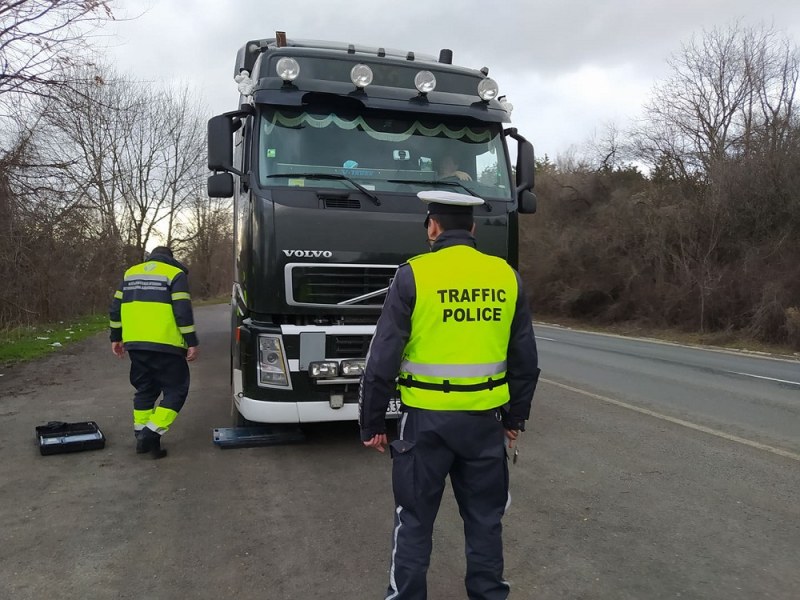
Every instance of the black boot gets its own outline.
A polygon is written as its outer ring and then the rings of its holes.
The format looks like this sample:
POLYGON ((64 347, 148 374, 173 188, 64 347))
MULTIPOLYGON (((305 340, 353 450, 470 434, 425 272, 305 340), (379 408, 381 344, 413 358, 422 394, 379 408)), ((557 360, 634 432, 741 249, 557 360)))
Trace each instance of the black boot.
POLYGON ((149 452, 149 439, 144 432, 146 430, 140 430, 135 432, 136 442, 136 454, 143 454, 149 452))
POLYGON ((154 433, 155 437, 151 443, 150 452, 152 459, 159 459, 163 458, 167 455, 167 451, 161 448, 161 435, 154 433))
POLYGON ((158 459, 165 457, 168 452, 160 447, 161 436, 149 428, 146 427, 137 434, 137 443, 136 452, 140 454, 150 453, 153 459, 158 459))

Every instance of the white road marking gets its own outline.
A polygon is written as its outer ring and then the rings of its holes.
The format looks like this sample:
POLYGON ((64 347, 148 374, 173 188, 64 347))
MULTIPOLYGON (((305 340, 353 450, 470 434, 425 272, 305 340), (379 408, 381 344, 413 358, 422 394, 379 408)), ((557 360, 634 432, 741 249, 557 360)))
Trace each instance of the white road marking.
POLYGON ((729 373, 749 377, 765 380, 773 381, 787 384, 800 386, 800 382, 795 381, 785 380, 752 374, 741 372, 726 371, 729 373))
POLYGON ((551 338, 543 337, 539 336, 535 336, 537 340, 556 341, 555 339, 551 338))
POLYGON ((730 441, 741 444, 800 462, 800 455, 790 451, 743 438, 701 425, 666 415, 604 396, 570 386, 551 380, 541 378, 539 381, 576 393, 614 405, 691 429, 712 435, 730 441))
MULTIPOLYGON (((732 355, 736 356, 784 362, 794 364, 798 364, 798 358, 787 356, 776 356, 761 352, 752 351, 744 349, 728 349, 708 346, 687 344, 667 341, 659 339, 590 331, 550 324, 533 321, 533 325, 537 331, 544 329, 558 330, 603 337, 615 338, 628 341, 633 340, 656 344, 732 355)), ((800 353, 796 353, 795 356, 800 358, 800 353)))

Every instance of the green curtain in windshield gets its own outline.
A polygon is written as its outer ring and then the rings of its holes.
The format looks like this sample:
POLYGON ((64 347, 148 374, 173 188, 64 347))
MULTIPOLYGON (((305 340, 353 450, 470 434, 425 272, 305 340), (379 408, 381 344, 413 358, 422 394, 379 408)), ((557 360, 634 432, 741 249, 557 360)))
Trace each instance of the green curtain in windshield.
POLYGON ((316 128, 324 128, 334 125, 345 130, 350 130, 359 128, 372 138, 382 141, 399 142, 406 141, 417 133, 430 137, 443 135, 451 139, 468 139, 473 143, 489 142, 492 138, 491 132, 485 130, 476 132, 469 128, 453 129, 444 124, 439 124, 433 127, 428 127, 417 121, 413 122, 406 131, 392 133, 373 129, 365 119, 360 116, 350 119, 345 119, 333 114, 322 117, 317 117, 305 113, 292 117, 275 111, 271 119, 264 119, 264 131, 269 135, 276 125, 293 128, 306 125, 316 128))

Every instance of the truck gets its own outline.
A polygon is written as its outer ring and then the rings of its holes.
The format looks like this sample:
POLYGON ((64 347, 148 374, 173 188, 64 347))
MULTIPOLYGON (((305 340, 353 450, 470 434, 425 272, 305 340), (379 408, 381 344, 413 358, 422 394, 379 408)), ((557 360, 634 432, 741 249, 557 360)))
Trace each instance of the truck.
MULTIPOLYGON (((233 198, 234 272, 231 300, 231 368, 233 425, 260 423, 289 424, 351 420, 358 418, 358 389, 371 339, 386 295, 398 266, 413 256, 429 250, 424 228, 425 204, 416 196, 420 191, 441 190, 478 196, 486 202, 476 210, 478 248, 517 266, 519 213, 535 213, 533 145, 509 125, 512 107, 485 68, 475 69, 453 65, 453 51, 443 48, 437 56, 348 43, 290 39, 281 31, 272 38, 247 41, 237 53, 234 76, 239 92, 239 108, 211 118, 208 123, 208 197, 233 198), (516 142, 516 164, 512 170, 508 140, 516 142), (456 174, 441 171, 447 161, 458 165, 456 174)), ((398 414, 398 398, 391 400, 387 417, 398 414)))

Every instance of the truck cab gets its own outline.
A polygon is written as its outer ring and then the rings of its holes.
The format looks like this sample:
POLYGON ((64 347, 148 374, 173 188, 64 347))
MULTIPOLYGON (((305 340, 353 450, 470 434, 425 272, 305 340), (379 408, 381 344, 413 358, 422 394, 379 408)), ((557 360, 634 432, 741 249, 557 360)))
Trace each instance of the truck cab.
MULTIPOLYGON (((533 146, 514 129, 503 126, 510 121, 510 105, 498 96, 498 88, 487 72, 452 65, 452 52, 443 49, 437 57, 344 43, 286 39, 280 31, 275 38, 248 41, 238 52, 233 76, 239 88, 239 108, 209 120, 209 197, 233 197, 235 278, 231 304, 231 361, 235 423, 296 423, 358 419, 358 384, 384 298, 398 266, 414 255, 429 251, 423 224, 426 209, 416 194, 426 190, 445 190, 481 197, 486 204, 476 211, 479 249, 518 264, 518 212, 535 212, 533 146), (517 169, 510 168, 508 138, 517 143, 517 169)), ((389 416, 398 412, 398 401, 391 401, 389 416)))

